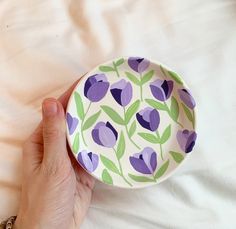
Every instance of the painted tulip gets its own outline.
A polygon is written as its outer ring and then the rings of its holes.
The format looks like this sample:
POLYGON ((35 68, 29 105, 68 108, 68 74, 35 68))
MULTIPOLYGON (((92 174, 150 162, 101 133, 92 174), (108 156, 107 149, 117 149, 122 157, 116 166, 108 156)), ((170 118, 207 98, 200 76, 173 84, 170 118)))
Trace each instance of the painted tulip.
POLYGON ((173 88, 173 81, 169 80, 162 80, 158 79, 156 80, 150 84, 150 88, 153 95, 156 99, 162 101, 166 101, 170 96, 172 92, 173 88))
POLYGON ((78 124, 78 119, 76 117, 72 117, 70 113, 67 113, 66 116, 67 125, 69 130, 69 134, 72 135, 74 132, 78 124))
POLYGON ((186 153, 187 153, 191 152, 195 144, 195 143, 197 136, 196 132, 195 131, 191 131, 184 129, 186 130, 180 131, 180 129, 177 133, 177 140, 181 149, 186 153))
POLYGON ((137 113, 136 116, 137 119, 141 126, 151 131, 156 131, 158 129, 160 122, 160 116, 158 111, 157 110, 150 107, 147 107, 137 113))
POLYGON ((179 89, 178 92, 179 95, 181 100, 183 101, 185 105, 189 107, 191 109, 193 109, 194 108, 196 104, 194 99, 189 90, 185 89, 179 89))
POLYGON ((130 162, 133 168, 137 171, 144 174, 152 174, 155 172, 157 165, 157 155, 155 151, 150 147, 146 147, 139 153, 137 153, 132 156, 129 157, 130 162))
POLYGON ((150 64, 149 60, 145 59, 146 58, 136 57, 130 57, 128 60, 128 65, 135 71, 139 73, 142 73, 143 72, 148 68, 150 64))
POLYGON ((97 102, 101 100, 106 94, 108 90, 109 86, 109 82, 108 82, 106 77, 105 74, 96 74, 91 76, 86 80, 84 88, 84 95, 92 102, 97 102))
POLYGON ((86 150, 83 150, 78 154, 77 159, 79 162, 83 167, 84 168, 88 171, 91 172, 95 171, 98 165, 99 160, 98 155, 95 154, 91 152, 87 152, 86 150))
POLYGON ((113 148, 116 143, 118 137, 118 133, 117 132, 112 125, 108 122, 98 122, 92 131, 92 137, 94 141, 95 142, 99 145, 109 148, 113 148))
POLYGON ((124 107, 127 105, 128 105, 132 98, 132 88, 131 83, 126 81, 126 80, 123 79, 119 81, 118 82, 111 85, 110 91, 113 97, 116 101, 119 104, 124 107))

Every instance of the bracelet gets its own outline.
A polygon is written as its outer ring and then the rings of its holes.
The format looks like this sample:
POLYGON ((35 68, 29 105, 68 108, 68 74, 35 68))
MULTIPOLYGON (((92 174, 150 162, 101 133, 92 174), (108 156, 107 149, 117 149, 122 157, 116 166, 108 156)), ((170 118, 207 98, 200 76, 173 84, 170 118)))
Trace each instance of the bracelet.
POLYGON ((11 217, 4 221, 0 223, 0 229, 13 229, 13 226, 17 217, 18 216, 11 216, 11 217))

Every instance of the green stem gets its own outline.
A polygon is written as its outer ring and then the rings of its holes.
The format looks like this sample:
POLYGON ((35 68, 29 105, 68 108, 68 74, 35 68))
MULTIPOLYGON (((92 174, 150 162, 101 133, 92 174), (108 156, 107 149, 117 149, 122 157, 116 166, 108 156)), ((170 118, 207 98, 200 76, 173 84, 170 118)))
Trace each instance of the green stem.
POLYGON ((113 62, 113 66, 118 77, 120 77, 117 67, 115 64, 115 62, 113 62))
POLYGON ((194 109, 192 115, 193 118, 192 123, 193 129, 195 129, 195 114, 194 109))
MULTIPOLYGON (((136 147, 139 149, 141 149, 132 139, 129 135, 128 130, 127 124, 125 120, 125 127, 126 133, 129 139, 134 146, 135 144, 135 148, 136 147)), ((124 121, 125 119, 125 113, 126 115, 125 107, 123 107, 124 115, 124 121)))
POLYGON ((142 73, 140 73, 140 93, 141 101, 143 101, 143 95, 142 82, 141 84, 142 78, 142 73))
POLYGON ((153 182, 156 182, 156 179, 154 174, 152 174, 153 180, 153 182))
MULTIPOLYGON (((116 157, 118 162, 120 173, 120 175, 127 184, 132 187, 132 185, 125 177, 123 173, 122 167, 120 161, 117 156, 116 157)), ((117 155, 115 148, 113 146, 113 148, 115 155, 117 155)))
POLYGON ((81 134, 83 141, 86 147, 87 146, 88 146, 86 143, 83 132, 83 127, 85 118, 91 106, 92 102, 90 101, 89 105, 84 115, 84 117, 81 123, 81 134))
MULTIPOLYGON (((162 145, 160 142, 159 147, 160 145, 161 159, 164 160, 163 156, 163 152, 162 145)), ((158 131, 156 131, 157 138, 160 140, 161 139, 160 135, 158 131)))
POLYGON ((173 119, 171 115, 171 112, 168 106, 164 100, 164 104, 166 108, 166 110, 169 115, 174 122, 177 123, 180 127, 184 128, 184 127, 181 123, 176 120, 173 119))

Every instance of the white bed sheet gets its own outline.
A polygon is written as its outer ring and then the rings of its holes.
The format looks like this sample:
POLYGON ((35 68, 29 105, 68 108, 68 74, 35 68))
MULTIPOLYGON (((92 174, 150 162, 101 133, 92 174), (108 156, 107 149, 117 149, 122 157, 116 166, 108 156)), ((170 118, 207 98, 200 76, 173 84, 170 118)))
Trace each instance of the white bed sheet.
POLYGON ((198 104, 198 139, 195 151, 185 165, 172 177, 159 185, 145 189, 134 191, 115 189, 97 182, 91 206, 87 217, 82 227, 84 229, 104 228, 113 229, 127 228, 131 229, 188 228, 217 228, 232 229, 236 228, 236 118, 236 0, 230 0, 120 0, 33 0, 0 0, 0 220, 17 213, 19 202, 21 175, 21 146, 40 119, 40 104, 43 98, 50 96, 58 96, 76 79, 95 65, 108 59, 121 55, 135 55, 148 57, 161 61, 181 73, 192 90, 198 104))

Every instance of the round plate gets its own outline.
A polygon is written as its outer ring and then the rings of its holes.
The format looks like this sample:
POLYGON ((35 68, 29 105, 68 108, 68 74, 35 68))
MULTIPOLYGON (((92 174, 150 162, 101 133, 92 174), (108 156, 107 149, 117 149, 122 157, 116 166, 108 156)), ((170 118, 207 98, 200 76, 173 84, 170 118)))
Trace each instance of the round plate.
POLYGON ((195 123, 195 102, 189 90, 180 76, 165 66, 147 59, 138 57, 122 57, 107 62, 98 66, 86 74, 80 81, 72 94, 68 104, 66 116, 67 124, 67 136, 69 144, 75 157, 81 166, 89 173, 99 180, 107 184, 125 188, 141 188, 160 182, 170 176, 189 154, 192 150, 196 140, 195 123))

